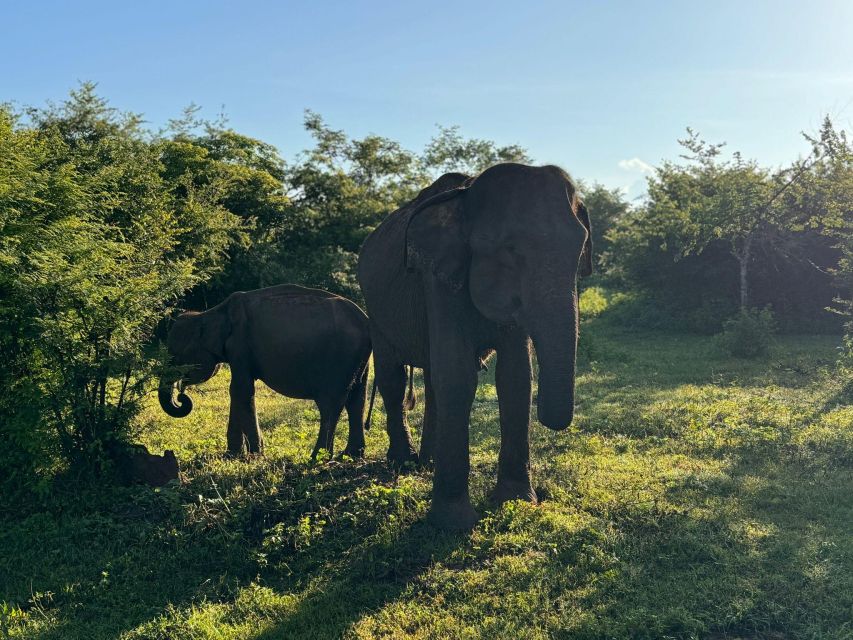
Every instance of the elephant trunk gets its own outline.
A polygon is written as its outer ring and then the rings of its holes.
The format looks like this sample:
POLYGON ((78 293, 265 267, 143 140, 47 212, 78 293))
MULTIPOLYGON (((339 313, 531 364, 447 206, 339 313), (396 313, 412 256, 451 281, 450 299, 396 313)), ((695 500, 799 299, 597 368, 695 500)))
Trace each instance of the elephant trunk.
POLYGON ((578 311, 576 290, 571 286, 567 292, 541 301, 541 307, 533 311, 530 332, 539 365, 537 415, 539 421, 552 430, 565 430, 572 422, 574 411, 575 369, 578 328, 578 311))
POLYGON ((174 418, 181 418, 186 416, 192 411, 193 403, 190 397, 184 393, 181 387, 180 380, 176 381, 172 381, 162 378, 158 390, 158 397, 161 407, 165 413, 174 418), (178 388, 177 405, 174 398, 174 392, 178 388))

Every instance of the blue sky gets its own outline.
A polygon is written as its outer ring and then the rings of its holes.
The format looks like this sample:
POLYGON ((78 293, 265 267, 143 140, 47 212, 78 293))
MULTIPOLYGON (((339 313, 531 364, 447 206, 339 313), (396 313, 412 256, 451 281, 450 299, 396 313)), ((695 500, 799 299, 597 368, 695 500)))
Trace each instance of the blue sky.
POLYGON ((689 124, 710 141, 722 141, 767 165, 784 164, 807 150, 799 131, 815 131, 825 113, 850 130, 853 119, 853 2, 846 0, 663 2, 458 1, 454 2, 263 2, 241 1, 55 2, 10 0, 0 5, 0 100, 26 105, 61 99, 79 81, 92 80, 115 107, 142 113, 157 127, 194 101, 212 118, 223 108, 235 130, 272 142, 290 159, 310 142, 301 127, 304 108, 319 112, 329 124, 357 136, 374 133, 388 136, 419 151, 440 125, 459 125, 465 135, 524 145, 537 161, 559 163, 575 176, 640 193, 648 167, 678 154, 677 140, 689 124))

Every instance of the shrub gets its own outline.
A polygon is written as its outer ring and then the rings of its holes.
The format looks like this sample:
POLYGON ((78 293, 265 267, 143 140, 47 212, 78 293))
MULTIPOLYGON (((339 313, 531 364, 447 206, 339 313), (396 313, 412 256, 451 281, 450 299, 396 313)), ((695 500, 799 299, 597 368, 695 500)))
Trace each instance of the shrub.
POLYGON ((54 472, 69 465, 94 470, 124 453, 132 421, 160 363, 155 349, 149 346, 154 328, 187 289, 217 269, 236 223, 233 217, 187 185, 178 196, 174 185, 165 178, 158 145, 146 137, 134 116, 116 115, 86 85, 60 108, 31 112, 32 122, 24 127, 10 109, 0 109, 0 350, 4 354, 0 375, 0 411, 6 446, 0 450, 0 467, 7 471, 2 481, 7 497, 22 489, 44 488, 54 472))
POLYGON ((766 354, 772 342, 776 329, 776 324, 772 313, 768 307, 762 310, 744 310, 724 322, 723 331, 719 337, 721 347, 728 353, 736 357, 747 358, 754 358, 766 354))
POLYGON ((644 292, 639 293, 632 292, 614 294, 610 299, 604 316, 608 321, 634 331, 649 330, 675 332, 684 331, 684 322, 677 308, 663 300, 648 295, 644 292))
POLYGON ((703 301, 700 306, 687 314, 687 327, 691 332, 703 335, 715 335, 722 331, 724 322, 735 312, 736 306, 732 301, 724 298, 711 298, 703 301))
POLYGON ((593 286, 583 290, 580 294, 579 299, 580 316, 582 321, 597 317, 608 308, 608 300, 604 290, 600 287, 593 286))

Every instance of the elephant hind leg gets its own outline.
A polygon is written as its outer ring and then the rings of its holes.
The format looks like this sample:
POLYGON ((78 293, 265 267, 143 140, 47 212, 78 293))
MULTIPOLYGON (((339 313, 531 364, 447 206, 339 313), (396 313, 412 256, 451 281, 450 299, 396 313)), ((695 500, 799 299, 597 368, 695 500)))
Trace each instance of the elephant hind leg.
POLYGON ((435 442, 437 430, 437 419, 435 395, 430 377, 429 370, 425 369, 423 373, 424 385, 424 398, 425 402, 419 456, 421 465, 430 465, 434 457, 435 442))
POLYGON ((390 442, 387 457, 390 462, 401 466, 409 462, 418 462, 418 456, 413 445, 406 418, 404 405, 406 393, 407 376, 405 366, 395 358, 390 348, 386 347, 381 341, 374 340, 374 361, 376 381, 384 402, 387 419, 386 423, 390 442))
POLYGON ((343 453, 353 458, 363 458, 365 449, 364 416, 368 384, 369 365, 365 363, 362 374, 350 391, 345 405, 348 417, 349 428, 347 445, 343 453))
POLYGON ((344 407, 344 403, 340 400, 334 400, 324 399, 317 401, 317 405, 320 412, 320 429, 317 441, 311 455, 312 460, 316 460, 319 453, 322 449, 326 450, 330 456, 334 454, 334 441, 337 424, 344 407))

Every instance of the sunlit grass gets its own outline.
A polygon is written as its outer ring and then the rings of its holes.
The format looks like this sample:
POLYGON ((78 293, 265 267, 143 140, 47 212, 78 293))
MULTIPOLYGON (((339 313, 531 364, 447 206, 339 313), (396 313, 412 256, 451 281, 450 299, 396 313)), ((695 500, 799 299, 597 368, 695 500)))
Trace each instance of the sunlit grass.
MULTIPOLYGON (((494 481, 499 433, 493 373, 483 373, 472 416, 472 495, 485 517, 470 535, 438 533, 425 522, 432 474, 423 470, 396 477, 383 462, 387 442, 380 402, 376 408, 365 461, 312 464, 308 459, 319 425, 312 403, 285 399, 258 385, 257 405, 267 447, 264 459, 232 460, 224 458, 228 376, 227 370, 194 393, 196 410, 183 421, 164 417, 153 397, 140 422, 142 440, 153 450, 175 449, 182 466, 183 484, 162 489, 88 489, 76 496, 57 496, 55 509, 10 522, 0 532, 0 598, 15 607, 5 614, 12 637, 59 638, 330 638, 337 637, 492 638, 613 637, 850 638, 853 597, 853 407, 832 370, 836 340, 828 337, 782 337, 769 357, 755 362, 721 356, 712 338, 621 332, 602 323, 585 327, 578 390, 578 417, 569 432, 553 433, 535 423, 531 432, 534 481, 544 502, 538 507, 516 502, 494 511, 485 499, 494 481)), ((346 419, 338 425, 337 448, 344 448, 346 419)), ((409 418, 416 428, 423 408, 421 402, 409 418)))

